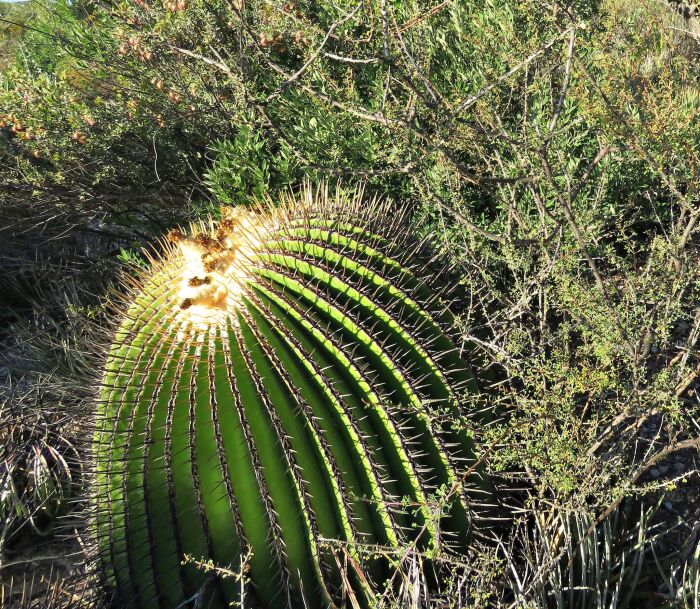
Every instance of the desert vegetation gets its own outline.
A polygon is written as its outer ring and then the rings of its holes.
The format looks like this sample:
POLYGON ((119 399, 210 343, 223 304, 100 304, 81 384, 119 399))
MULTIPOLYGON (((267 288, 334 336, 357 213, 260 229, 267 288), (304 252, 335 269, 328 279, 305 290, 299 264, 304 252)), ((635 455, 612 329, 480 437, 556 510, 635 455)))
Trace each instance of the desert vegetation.
POLYGON ((698 486, 700 338, 699 31, 693 6, 659 0, 485 0, 441 1, 123 0, 35 1, 0 5, 0 376, 0 595, 2 607, 113 607, 296 606, 549 609, 694 608, 700 607, 700 493, 698 486), (181 324, 212 305, 226 314, 206 340, 183 336, 181 324), (193 250, 198 271, 174 276, 166 260, 193 250), (212 290, 236 267, 236 306, 212 290), (171 527, 162 484, 177 490, 169 505, 190 527, 171 527), (268 219, 233 242, 229 232, 254 216, 268 219), (223 463, 235 455, 251 467, 232 479, 223 463), (200 516, 216 511, 230 518, 212 533, 200 516), (222 403, 237 409, 235 419, 211 418, 222 403))

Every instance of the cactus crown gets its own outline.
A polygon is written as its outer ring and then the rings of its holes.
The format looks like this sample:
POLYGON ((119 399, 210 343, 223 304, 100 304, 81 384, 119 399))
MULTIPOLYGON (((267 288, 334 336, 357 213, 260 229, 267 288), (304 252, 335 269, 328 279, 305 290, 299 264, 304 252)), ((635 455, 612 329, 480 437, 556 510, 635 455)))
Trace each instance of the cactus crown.
POLYGON ((132 289, 128 309, 115 337, 105 368, 96 441, 95 529, 104 568, 119 596, 135 606, 172 609, 195 597, 209 607, 224 607, 233 601, 255 607, 320 607, 369 604, 371 585, 386 580, 389 563, 372 548, 398 548, 408 543, 425 552, 463 548, 470 538, 473 512, 463 472, 474 462, 473 442, 457 421, 459 394, 477 391, 474 376, 448 335, 452 317, 441 303, 438 288, 443 282, 426 246, 411 236, 404 216, 387 204, 364 200, 361 192, 330 198, 326 190, 307 187, 297 196, 250 211, 223 210, 221 221, 193 225, 187 235, 171 231, 162 256, 132 289), (245 558, 245 575, 219 578, 183 560, 187 556, 235 570, 245 558))

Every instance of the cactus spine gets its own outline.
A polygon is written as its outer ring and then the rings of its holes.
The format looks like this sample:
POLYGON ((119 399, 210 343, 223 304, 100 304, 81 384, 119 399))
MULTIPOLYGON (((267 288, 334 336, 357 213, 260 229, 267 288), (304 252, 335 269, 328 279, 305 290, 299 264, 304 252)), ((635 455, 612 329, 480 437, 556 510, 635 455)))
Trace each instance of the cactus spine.
POLYGON ((254 607, 339 606, 348 595, 366 605, 366 581, 353 569, 341 574, 340 564, 360 565, 369 581, 383 581, 388 563, 361 550, 378 545, 396 547, 411 542, 426 552, 443 543, 457 548, 468 540, 471 514, 463 473, 475 457, 470 437, 453 425, 459 393, 477 391, 474 377, 445 331, 453 322, 433 289, 440 283, 427 263, 425 246, 406 234, 406 220, 385 204, 363 201, 362 193, 330 199, 326 191, 313 192, 307 186, 299 196, 249 212, 224 211, 220 222, 192 226, 189 235, 171 232, 163 256, 131 291, 132 299, 106 362, 96 442, 95 527, 102 562, 120 597, 138 607, 172 609, 197 596, 208 607, 224 607, 235 601, 254 607), (234 569, 247 556, 247 586, 233 578, 217 578, 183 561, 185 555, 234 569), (450 491, 441 514, 435 514, 438 494, 450 491))

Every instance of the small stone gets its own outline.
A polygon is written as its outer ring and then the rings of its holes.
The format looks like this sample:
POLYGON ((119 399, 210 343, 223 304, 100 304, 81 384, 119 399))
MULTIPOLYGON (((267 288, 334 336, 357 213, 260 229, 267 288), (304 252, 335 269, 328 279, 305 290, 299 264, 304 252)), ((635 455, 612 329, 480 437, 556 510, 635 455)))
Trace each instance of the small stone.
POLYGON ((669 470, 669 466, 665 465, 662 465, 658 468, 662 475, 668 472, 669 470))
POLYGON ((650 472, 652 477, 657 478, 660 476, 660 472, 659 469, 656 468, 652 468, 650 472))
POLYGON ((671 501, 667 500, 665 500, 663 504, 666 509, 671 510, 673 509, 673 505, 671 501))

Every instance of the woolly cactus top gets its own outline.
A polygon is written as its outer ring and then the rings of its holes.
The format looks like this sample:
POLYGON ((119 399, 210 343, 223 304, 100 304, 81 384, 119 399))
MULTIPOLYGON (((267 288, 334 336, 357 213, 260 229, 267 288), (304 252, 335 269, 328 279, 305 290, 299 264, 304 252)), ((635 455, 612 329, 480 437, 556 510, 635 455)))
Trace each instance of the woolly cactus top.
POLYGON ((264 247, 265 238, 269 238, 277 221, 274 212, 224 208, 219 223, 192 225, 189 237, 178 231, 170 231, 168 241, 177 245, 170 251, 165 268, 179 277, 178 307, 183 313, 177 316, 182 322, 204 327, 210 324, 222 324, 240 305, 245 286, 252 276, 251 267, 257 252, 264 247))

